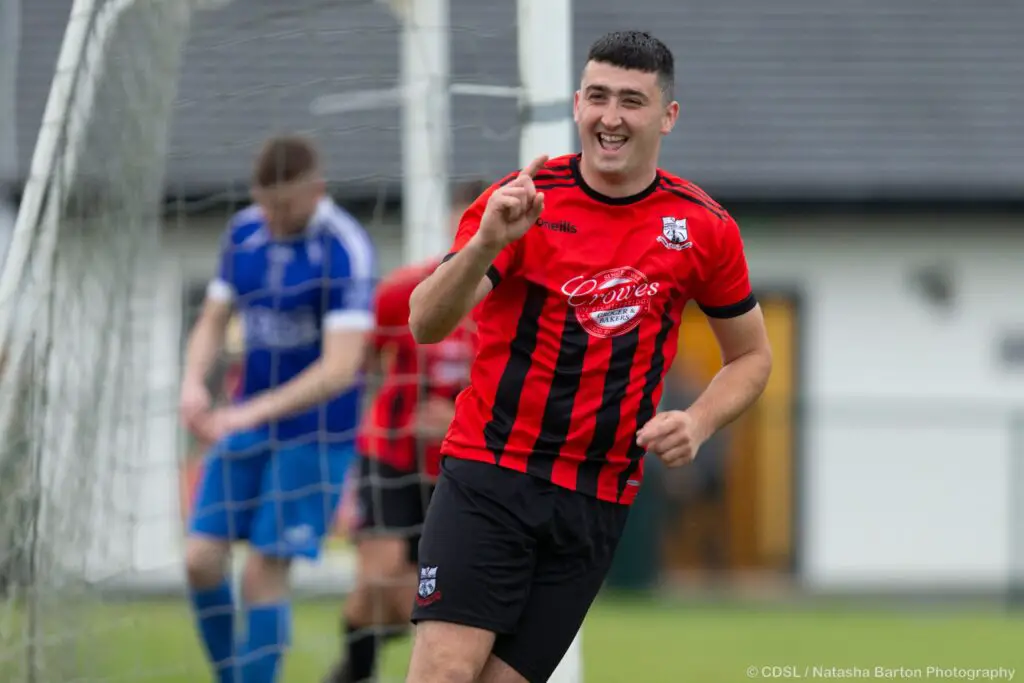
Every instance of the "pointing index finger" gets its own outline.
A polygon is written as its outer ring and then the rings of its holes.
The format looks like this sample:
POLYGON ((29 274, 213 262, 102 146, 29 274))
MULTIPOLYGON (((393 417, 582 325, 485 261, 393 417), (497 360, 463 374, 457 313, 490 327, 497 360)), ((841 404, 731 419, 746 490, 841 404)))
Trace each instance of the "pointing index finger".
POLYGON ((521 178, 527 177, 532 179, 547 162, 549 158, 547 155, 541 155, 532 160, 521 172, 519 176, 521 178))

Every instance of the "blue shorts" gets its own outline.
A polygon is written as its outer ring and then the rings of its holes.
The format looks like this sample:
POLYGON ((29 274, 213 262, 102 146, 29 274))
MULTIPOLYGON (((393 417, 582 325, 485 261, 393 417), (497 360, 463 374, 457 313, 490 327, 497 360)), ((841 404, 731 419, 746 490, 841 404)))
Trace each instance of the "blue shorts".
POLYGON ((287 558, 295 557, 318 558, 324 537, 331 529, 342 494, 346 474, 355 453, 352 445, 321 446, 317 443, 272 447, 266 429, 233 434, 216 445, 207 457, 189 527, 191 533, 231 541, 245 540, 263 555, 287 558))

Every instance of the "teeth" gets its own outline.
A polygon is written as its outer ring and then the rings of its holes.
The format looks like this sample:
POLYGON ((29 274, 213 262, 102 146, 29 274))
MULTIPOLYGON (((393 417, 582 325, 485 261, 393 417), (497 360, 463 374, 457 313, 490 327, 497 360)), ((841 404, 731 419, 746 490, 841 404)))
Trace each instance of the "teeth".
POLYGON ((620 142, 624 142, 626 138, 622 135, 608 135, 610 134, 598 133, 599 136, 603 141, 613 143, 620 142))

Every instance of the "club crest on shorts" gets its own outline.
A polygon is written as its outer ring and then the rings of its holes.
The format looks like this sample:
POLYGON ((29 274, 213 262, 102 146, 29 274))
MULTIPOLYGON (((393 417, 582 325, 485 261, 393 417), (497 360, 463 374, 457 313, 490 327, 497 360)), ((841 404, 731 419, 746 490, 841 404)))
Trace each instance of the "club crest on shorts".
POLYGON ((674 217, 662 217, 662 235, 657 238, 657 241, 669 249, 680 251, 691 247, 692 245, 688 238, 687 219, 677 219, 674 217))
POLYGON ((441 593, 436 588, 437 566, 421 566, 419 572, 419 582, 416 599, 418 604, 422 606, 428 605, 440 599, 441 593))

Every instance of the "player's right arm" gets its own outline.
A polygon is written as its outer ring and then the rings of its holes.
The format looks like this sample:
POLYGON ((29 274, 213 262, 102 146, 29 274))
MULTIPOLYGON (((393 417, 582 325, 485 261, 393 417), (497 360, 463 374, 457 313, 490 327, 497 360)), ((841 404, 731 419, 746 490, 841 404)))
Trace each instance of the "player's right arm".
POLYGON ((218 275, 210 282, 201 311, 191 331, 187 342, 179 408, 184 423, 192 429, 195 425, 195 421, 210 408, 211 398, 206 387, 206 380, 223 346, 226 330, 233 310, 234 288, 230 279, 231 264, 230 259, 230 232, 221 253, 218 275))
POLYGON ((409 328, 417 342, 423 344, 437 343, 446 338, 469 312, 489 293, 504 270, 512 263, 515 244, 536 221, 543 209, 543 194, 536 191, 533 178, 548 160, 542 155, 521 171, 515 180, 501 187, 492 187, 473 203, 461 219, 452 255, 415 289, 410 298, 409 328))

